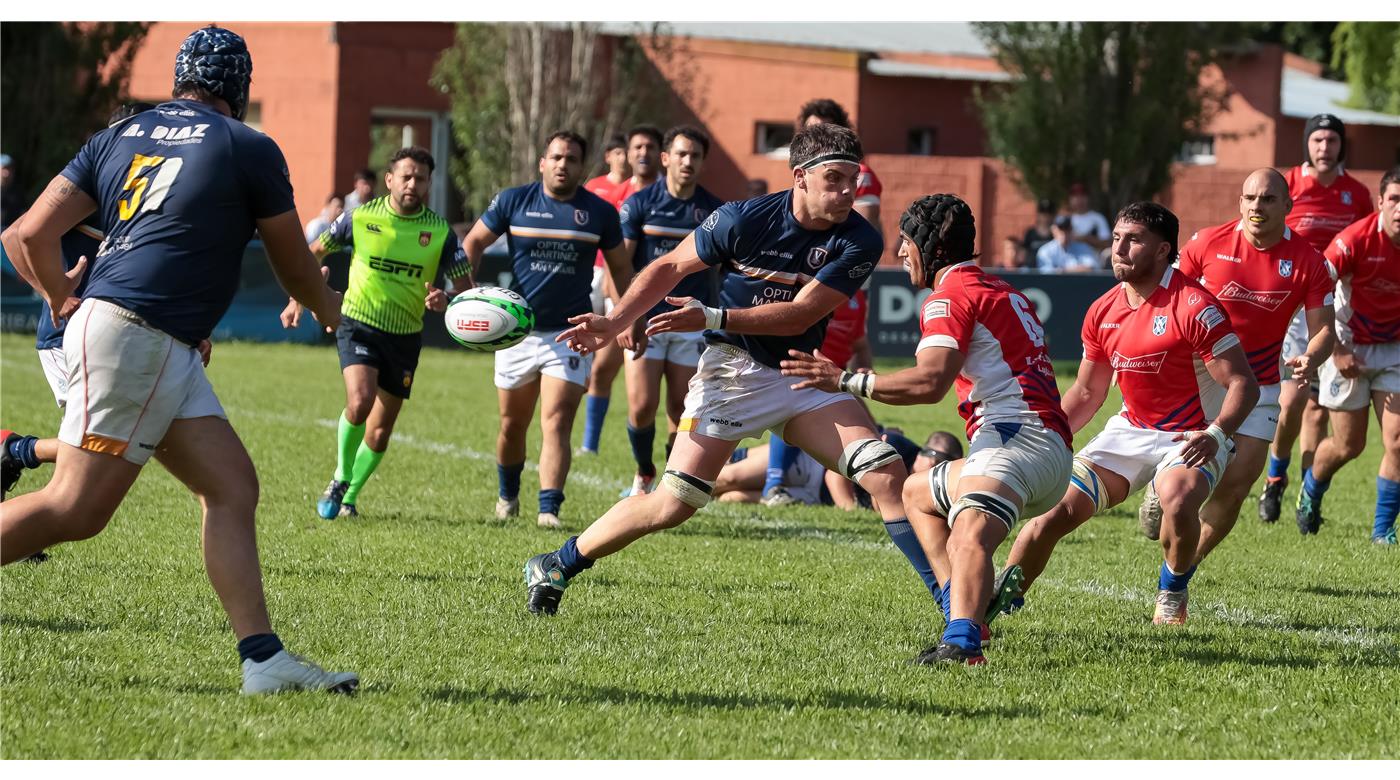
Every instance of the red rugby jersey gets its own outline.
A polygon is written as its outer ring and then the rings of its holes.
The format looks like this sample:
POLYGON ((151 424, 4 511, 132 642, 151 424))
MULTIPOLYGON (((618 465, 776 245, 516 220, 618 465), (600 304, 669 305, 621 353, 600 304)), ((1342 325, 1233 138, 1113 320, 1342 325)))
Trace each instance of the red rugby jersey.
POLYGON ((1285 176, 1294 205, 1284 221, 1320 252, 1324 251, 1331 239, 1353 222, 1374 211, 1374 197, 1362 183, 1344 172, 1328 187, 1321 186, 1311 166, 1304 165, 1291 168, 1285 176))
POLYGON ((860 205, 879 205, 882 192, 882 185, 878 178, 870 167, 862 162, 859 170, 855 195, 855 204, 860 205))
POLYGON ((837 307, 828 323, 825 337, 820 350, 824 356, 843 368, 847 366, 853 355, 853 344, 866 334, 866 323, 868 308, 866 291, 860 290, 847 302, 837 307))
MULTIPOLYGON (((606 174, 587 181, 584 185, 584 188, 608 202, 616 209, 620 210, 627 198, 639 191, 633 187, 634 177, 629 177, 620 183, 612 183, 606 174)), ((606 263, 603 253, 600 249, 595 258, 595 267, 605 267, 606 263)))
POLYGON ((1308 310, 1333 304, 1334 272, 1327 260, 1298 234, 1285 227, 1283 239, 1267 249, 1256 249, 1246 237, 1242 219, 1197 231, 1181 250, 1178 268, 1187 277, 1198 280, 1223 306, 1240 341, 1259 385, 1274 384, 1280 382, 1280 351, 1293 314, 1301 306, 1308 310))
POLYGON ((1373 213, 1339 232, 1329 246, 1325 254, 1335 267, 1339 280, 1337 287, 1337 320, 1341 339, 1357 344, 1370 344, 1400 341, 1400 251, 1384 232, 1379 213, 1373 213))
POLYGON ((1155 292, 1135 310, 1129 306, 1125 283, 1116 286, 1090 305, 1081 333, 1085 360, 1112 365, 1125 402, 1121 415, 1135 427, 1171 431, 1200 430, 1209 423, 1201 406, 1199 381, 1211 381, 1208 374, 1198 380, 1194 359, 1198 357, 1209 363, 1217 354, 1241 343, 1220 303, 1204 287, 1173 268, 1168 268, 1155 292))
POLYGON ((946 347, 964 353, 965 361, 954 386, 969 440, 986 423, 1036 424, 1058 433, 1069 447, 1073 439, 1063 411, 1051 361, 1046 352, 1043 329, 1032 306, 1020 292, 999 277, 987 273, 971 261, 952 266, 923 305, 921 316, 922 337, 915 352, 931 347, 946 347))

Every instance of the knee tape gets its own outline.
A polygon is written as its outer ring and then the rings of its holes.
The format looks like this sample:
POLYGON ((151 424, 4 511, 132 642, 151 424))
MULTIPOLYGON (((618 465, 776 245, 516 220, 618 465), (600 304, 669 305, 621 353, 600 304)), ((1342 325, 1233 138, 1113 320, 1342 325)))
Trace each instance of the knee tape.
POLYGON ((861 439, 850 443, 843 451, 838 461, 837 469, 840 474, 853 482, 858 483, 864 475, 900 458, 898 451, 888 443, 875 439, 861 439))
POLYGON ((680 501, 698 510, 706 506, 711 499, 714 484, 685 473, 667 469, 664 473, 661 480, 661 486, 670 492, 680 501))
POLYGON ((1084 494, 1092 501, 1095 515, 1102 510, 1108 499, 1106 492, 1097 474, 1088 462, 1079 458, 1074 458, 1072 465, 1070 485, 1084 494))
POLYGON ((958 515, 963 511, 969 509, 976 510, 992 516, 1006 524, 1008 530, 1014 528, 1019 518, 1019 511, 1011 501, 994 493, 982 491, 973 491, 964 495, 950 507, 947 518, 949 527, 952 527, 958 515))
POLYGON ((934 508, 936 513, 944 518, 948 518, 952 502, 948 490, 947 484, 949 461, 941 461, 932 468, 929 473, 929 480, 934 508))

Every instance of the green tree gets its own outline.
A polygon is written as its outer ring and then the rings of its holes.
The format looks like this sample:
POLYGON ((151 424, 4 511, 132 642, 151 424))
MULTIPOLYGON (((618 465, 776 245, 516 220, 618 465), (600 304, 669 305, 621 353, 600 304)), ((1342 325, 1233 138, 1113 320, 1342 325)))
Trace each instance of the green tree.
POLYGON ((452 129, 456 149, 449 170, 469 209, 479 213, 499 189, 535 179, 543 141, 553 130, 569 128, 590 140, 589 167, 601 157, 601 142, 609 135, 643 120, 665 126, 678 112, 679 94, 685 94, 687 81, 667 82, 657 71, 658 64, 670 64, 684 54, 678 43, 667 37, 659 26, 638 27, 633 35, 603 35, 595 23, 541 23, 501 24, 459 23, 453 45, 440 56, 431 83, 450 96, 452 129))
POLYGON ((1400 22, 1343 22, 1338 24, 1333 34, 1333 67, 1344 72, 1351 89, 1350 104, 1356 107, 1393 114, 1400 114, 1400 22))
POLYGON ((44 22, 40 23, 7 23, 0 27, 0 113, 5 118, 0 128, 0 148, 15 158, 17 183, 29 203, 75 154, 87 137, 104 126, 112 110, 127 96, 132 61, 151 24, 144 22, 108 22, 66 23, 44 22))
POLYGON ((1022 185, 1033 197, 1062 202, 1071 183, 1082 182, 1089 188, 1094 207, 1109 215, 1129 201, 1154 197, 1170 183, 1171 167, 1185 141, 1198 134, 1224 100, 1225 88, 1205 89, 1200 82, 1201 69, 1213 60, 1219 47, 1238 39, 1244 30, 1231 24, 1120 22, 1020 22, 1012 23, 978 23, 973 26, 1012 81, 977 98, 992 152, 1012 166, 1022 185))

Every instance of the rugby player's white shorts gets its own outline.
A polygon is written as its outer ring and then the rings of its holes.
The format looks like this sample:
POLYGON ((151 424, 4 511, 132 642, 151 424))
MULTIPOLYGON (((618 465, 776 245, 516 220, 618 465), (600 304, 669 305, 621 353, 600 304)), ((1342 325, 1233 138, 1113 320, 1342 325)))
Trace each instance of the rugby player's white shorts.
POLYGON ((1358 377, 1350 379, 1343 377, 1337 369, 1333 359, 1329 358, 1319 369, 1319 403, 1329 410, 1354 411, 1366 408, 1371 402, 1372 392, 1393 393, 1400 392, 1400 341, 1379 344, 1363 344, 1353 346, 1356 357, 1364 367, 1358 377))
POLYGON ((68 369, 62 346, 38 350, 38 356, 46 378, 53 393, 57 404, 60 408, 64 408, 66 404, 68 385, 68 369))
POLYGON ((536 381, 542 374, 586 387, 593 359, 592 355, 581 355, 573 351, 564 343, 558 343, 554 340, 562 330, 549 331, 534 331, 519 344, 495 353, 495 386, 507 390, 518 388, 536 381))
POLYGON ((69 403, 60 429, 59 440, 85 450, 114 455, 140 466, 149 460, 174 420, 226 416, 207 378, 198 350, 149 325, 135 313, 104 300, 86 299, 68 323, 64 339, 69 403))
POLYGON ((662 361, 694 368, 699 365, 700 357, 707 346, 702 331, 694 332, 667 332, 648 337, 646 349, 640 356, 631 351, 625 352, 629 360, 643 359, 662 361))
MULTIPOLYGON (((1075 458, 1111 471, 1125 478, 1129 483, 1129 495, 1137 492, 1162 471, 1181 464, 1179 454, 1186 441, 1174 439, 1182 433, 1135 427, 1120 414, 1112 417, 1101 432, 1076 454, 1075 458)), ((1205 474, 1212 492, 1233 451, 1233 442, 1227 440, 1227 447, 1220 449, 1212 462, 1198 468, 1205 474)))
POLYGON ((613 301, 606 296, 604 290, 604 281, 607 271, 605 266, 594 265, 590 296, 593 313, 602 316, 609 314, 615 305, 613 301))
MULTIPOLYGON (((1010 488, 1021 498, 1022 506, 1021 517, 1034 517, 1050 509, 1062 498, 1069 483, 1073 455, 1061 436, 1041 426, 1016 423, 982 423, 970 442, 968 453, 961 470, 961 478, 973 476, 995 479, 1010 488)), ((937 495, 939 491, 933 480, 948 473, 943 469, 930 469, 928 473, 931 490, 937 495)), ((947 495, 958 495, 958 490, 948 489, 947 495)))
POLYGON ((781 436, 786 422, 792 418, 839 402, 853 400, 848 393, 831 393, 813 388, 794 390, 791 386, 801 380, 783 376, 778 370, 757 362, 745 350, 726 344, 709 344, 700 359, 698 369, 689 384, 679 430, 729 441, 760 437, 764 431, 770 430, 781 436))
MULTIPOLYGON (((1266 441, 1273 442, 1281 409, 1279 404, 1280 384, 1275 384, 1259 386, 1259 401, 1240 426, 1236 432, 1236 436, 1242 435, 1266 441)), ((1212 419, 1217 418, 1226 394, 1225 388, 1213 381, 1199 382, 1202 406, 1207 418, 1212 419)))
POLYGON ((1287 361, 1306 352, 1309 339, 1305 313, 1305 309, 1300 307, 1290 322, 1288 330, 1282 343, 1280 352, 1282 374, 1283 378, 1292 378, 1292 369, 1287 366, 1287 361))

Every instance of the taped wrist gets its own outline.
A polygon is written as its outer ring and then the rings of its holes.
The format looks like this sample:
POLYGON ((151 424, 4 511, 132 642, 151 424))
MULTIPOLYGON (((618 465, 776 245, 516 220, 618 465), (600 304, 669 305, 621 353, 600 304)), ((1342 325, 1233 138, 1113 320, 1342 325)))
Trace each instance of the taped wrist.
POLYGON ((874 373, 861 373, 846 371, 842 373, 838 385, 840 390, 859 397, 872 398, 874 390, 876 377, 874 373))
POLYGON ((1227 449, 1228 438, 1223 429, 1215 423, 1211 423, 1204 432, 1213 438, 1217 442, 1219 450, 1223 451, 1227 449))
POLYGON ((708 306, 698 300, 692 299, 683 305, 687 308, 694 308, 702 310, 705 318, 705 328, 711 330, 723 330, 727 323, 727 311, 722 308, 708 306))

